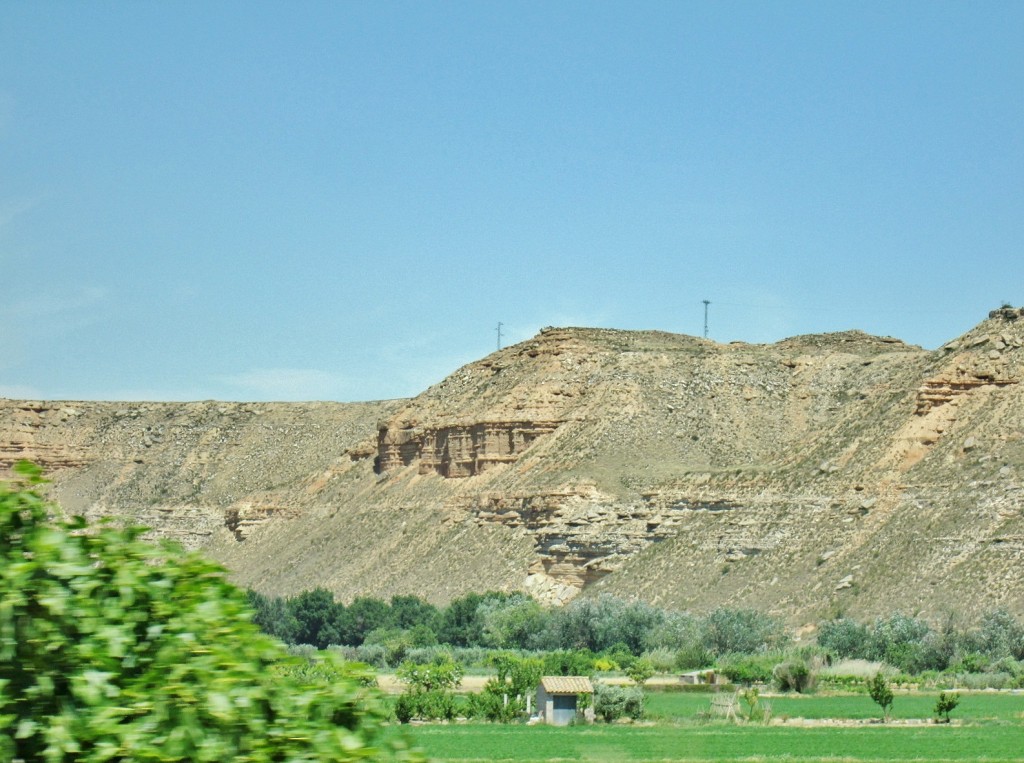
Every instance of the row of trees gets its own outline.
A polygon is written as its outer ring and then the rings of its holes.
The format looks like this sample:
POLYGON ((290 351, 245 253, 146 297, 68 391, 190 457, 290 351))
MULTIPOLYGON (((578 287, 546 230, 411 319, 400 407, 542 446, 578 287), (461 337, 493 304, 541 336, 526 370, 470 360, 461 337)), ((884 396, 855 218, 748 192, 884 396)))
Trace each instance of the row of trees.
POLYGON ((452 601, 447 607, 438 608, 414 596, 395 596, 389 602, 362 596, 347 606, 334 600, 328 591, 318 588, 289 599, 271 598, 250 590, 250 603, 257 612, 255 620, 266 632, 290 644, 310 644, 322 650, 330 645, 351 646, 380 643, 400 656, 403 649, 445 644, 455 647, 477 647, 534 651, 583 650, 600 653, 612 650, 635 657, 655 649, 690 652, 694 668, 707 665, 715 656, 733 652, 752 653, 779 648, 788 640, 782 621, 754 610, 720 609, 706 616, 698 617, 608 595, 579 599, 562 608, 545 608, 525 594, 492 592, 483 594, 471 593, 452 601))
MULTIPOLYGON (((376 645, 382 653, 381 662, 395 667, 414 649, 439 645, 532 651, 586 652, 609 656, 622 668, 639 655, 653 657, 659 669, 694 669, 725 662, 741 673, 745 664, 737 665, 737 655, 761 655, 786 649, 791 643, 781 620, 754 610, 721 608, 703 617, 606 595, 577 599, 563 608, 545 608, 524 593, 469 593, 440 609, 414 596, 395 596, 389 602, 367 597, 358 598, 346 607, 320 588, 289 599, 271 598, 250 591, 250 602, 257 612, 256 621, 264 630, 290 644, 310 644, 322 650, 331 645, 345 646, 376 645)), ((1024 661, 1024 624, 1003 609, 988 612, 972 627, 950 619, 938 626, 900 613, 866 624, 845 617, 820 623, 817 643, 827 656, 886 662, 909 674, 952 669, 979 673, 1007 661, 1024 661)))
POLYGON ((836 657, 862 659, 885 662, 911 674, 952 669, 970 673, 984 672, 1002 663, 1024 661, 1024 625, 1005 609, 996 609, 983 615, 975 627, 966 627, 951 618, 935 629, 924 620, 897 613, 886 618, 878 618, 870 625, 843 618, 821 623, 818 635, 818 644, 836 657))

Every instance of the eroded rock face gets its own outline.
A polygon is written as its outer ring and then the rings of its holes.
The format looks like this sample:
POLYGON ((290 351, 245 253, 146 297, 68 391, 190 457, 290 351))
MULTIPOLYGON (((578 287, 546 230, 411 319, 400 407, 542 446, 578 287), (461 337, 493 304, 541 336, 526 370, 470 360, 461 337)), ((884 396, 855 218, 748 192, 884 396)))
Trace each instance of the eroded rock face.
POLYGON ((478 475, 494 465, 513 462, 538 439, 553 432, 561 422, 547 421, 517 421, 513 422, 493 422, 435 427, 404 426, 398 429, 384 423, 378 431, 378 473, 417 464, 420 474, 436 473, 446 478, 467 477, 478 475))
POLYGON ((8 469, 18 461, 29 460, 40 466, 47 472, 85 467, 91 459, 86 450, 62 438, 51 436, 80 413, 71 406, 34 401, 14 402, 7 411, 8 420, 4 439, 0 441, 0 470, 8 469))
POLYGON ((1024 483, 1024 319, 1001 308, 992 318, 935 352, 855 331, 795 337, 772 345, 722 344, 676 334, 556 328, 463 367, 413 400, 361 404, 47 403, 0 400, 0 462, 32 458, 48 469, 53 497, 75 514, 124 517, 223 561, 241 584, 281 596, 323 585, 343 599, 413 593, 440 604, 471 590, 526 590, 547 602, 562 603, 593 588, 696 611, 727 605, 759 607, 803 624, 839 609, 859 618, 901 609, 935 613, 956 605, 968 614, 997 606, 1024 607, 1024 483))
POLYGON ((727 511, 738 507, 725 501, 690 501, 676 496, 668 497, 660 493, 645 495, 638 501, 626 502, 590 487, 577 487, 530 494, 491 494, 480 496, 466 505, 478 524, 494 523, 527 532, 535 544, 537 558, 530 568, 530 575, 539 575, 558 584, 535 594, 542 600, 558 603, 573 597, 589 585, 618 570, 626 560, 653 544, 673 536, 694 511, 727 511))

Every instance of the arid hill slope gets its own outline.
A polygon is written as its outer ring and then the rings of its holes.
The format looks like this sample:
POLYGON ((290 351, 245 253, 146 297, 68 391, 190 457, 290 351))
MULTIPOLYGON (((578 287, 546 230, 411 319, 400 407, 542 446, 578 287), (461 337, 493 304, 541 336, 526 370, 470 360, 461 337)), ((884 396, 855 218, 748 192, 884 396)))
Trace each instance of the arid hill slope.
POLYGON ((608 591, 701 612, 724 603, 768 609, 798 624, 840 612, 863 617, 896 609, 937 616, 952 608, 974 613, 999 604, 1024 613, 1024 498, 1020 481, 1024 467, 1024 316, 1007 308, 934 353, 858 332, 797 337, 771 345, 720 344, 681 335, 574 328, 553 329, 464 367, 413 400, 361 404, 51 403, 0 400, 0 463, 31 457, 52 472, 54 497, 74 512, 127 516, 223 560, 240 583, 281 595, 323 584, 341 596, 417 593, 440 603, 469 590, 524 589, 555 603, 589 591, 608 591))

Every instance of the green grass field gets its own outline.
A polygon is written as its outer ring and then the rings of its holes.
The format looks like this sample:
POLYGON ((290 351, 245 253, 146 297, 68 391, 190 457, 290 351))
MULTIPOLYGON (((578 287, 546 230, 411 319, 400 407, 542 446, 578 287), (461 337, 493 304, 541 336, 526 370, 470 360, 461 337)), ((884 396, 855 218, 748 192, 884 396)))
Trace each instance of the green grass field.
POLYGON ((411 740, 438 761, 517 761, 522 763, 572 760, 595 761, 773 761, 1024 761, 1024 729, 1019 726, 964 726, 820 728, 709 726, 653 726, 649 727, 603 726, 561 728, 482 725, 423 726, 411 730, 411 740))
MULTIPOLYGON (((742 725, 697 722, 695 716, 710 705, 708 695, 651 693, 648 701, 649 723, 642 725, 595 725, 558 728, 539 726, 476 724, 425 725, 405 729, 411 741, 439 761, 514 761, 525 763, 579 760, 616 762, 753 761, 863 762, 886 761, 1024 761, 1024 696, 1003 694, 966 694, 952 716, 963 725, 866 725, 854 726, 742 725)), ((769 697, 775 717, 868 719, 879 717, 878 708, 864 695, 769 697)), ((897 695, 893 719, 926 719, 932 716, 935 694, 897 695)))
MULTIPOLYGON (((761 698, 762 703, 770 706, 774 718, 840 719, 872 719, 881 717, 880 709, 867 694, 845 694, 841 695, 787 695, 761 698)), ((952 713, 952 718, 972 722, 979 722, 995 720, 1016 721, 1024 733, 1024 695, 983 692, 971 693, 963 692, 961 696, 961 703, 952 713)), ((649 720, 672 723, 692 722, 697 713, 709 707, 709 695, 660 692, 652 692, 647 695, 646 711, 649 720)), ((932 716, 938 694, 931 692, 896 694, 892 715, 893 719, 926 719, 932 716)))

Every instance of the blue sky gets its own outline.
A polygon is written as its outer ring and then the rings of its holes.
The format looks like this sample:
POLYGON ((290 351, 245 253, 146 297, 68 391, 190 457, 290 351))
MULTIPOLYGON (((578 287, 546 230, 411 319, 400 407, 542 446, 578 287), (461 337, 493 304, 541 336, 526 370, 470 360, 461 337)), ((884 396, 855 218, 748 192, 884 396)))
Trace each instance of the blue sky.
POLYGON ((0 1, 0 396, 69 399, 361 400, 410 396, 495 347, 499 320, 508 343, 527 339, 544 325, 580 325, 702 334, 704 298, 710 300, 710 338, 764 343, 797 334, 857 328, 933 348, 964 332, 1002 302, 1024 303, 1024 2, 871 2, 60 2, 0 1))

